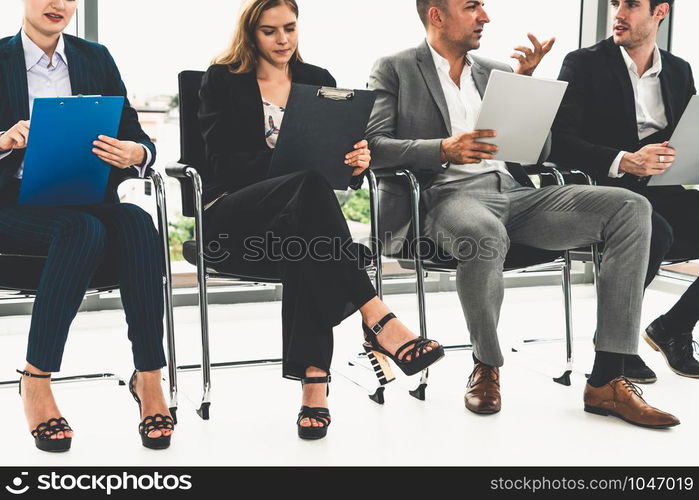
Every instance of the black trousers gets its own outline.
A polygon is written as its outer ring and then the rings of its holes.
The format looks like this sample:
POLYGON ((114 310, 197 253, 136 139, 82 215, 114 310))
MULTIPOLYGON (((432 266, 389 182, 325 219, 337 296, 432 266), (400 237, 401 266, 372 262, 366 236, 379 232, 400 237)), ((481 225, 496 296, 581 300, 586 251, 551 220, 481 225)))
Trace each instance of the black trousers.
MULTIPOLYGON (((645 283, 646 287, 652 282, 664 260, 669 259, 699 259, 699 191, 678 187, 651 187, 640 191, 651 203, 654 209, 652 217, 653 229, 651 244, 649 267, 645 283)), ((664 318, 670 330, 680 332, 692 331, 699 318, 699 280, 696 280, 687 290, 664 318)))
POLYGON ((290 175, 264 180, 225 196, 205 212, 204 225, 208 261, 219 271, 249 276, 262 273, 268 277, 275 275, 281 279, 283 286, 282 312, 283 376, 292 379, 304 378, 306 367, 313 366, 329 371, 332 358, 333 344, 332 328, 376 296, 376 292, 362 266, 367 256, 366 247, 352 243, 351 235, 332 188, 319 173, 311 171, 301 171, 290 175))
POLYGON ((163 343, 163 312, 162 261, 158 234, 150 216, 138 206, 127 204, 103 204, 83 207, 59 208, 20 206, 16 204, 17 185, 2 192, 0 211, 0 252, 36 255, 47 255, 34 303, 26 359, 29 363, 46 372, 60 372, 62 356, 71 323, 78 311, 95 270, 104 261, 113 262, 118 274, 121 297, 128 325, 128 336, 131 342, 135 366, 140 372, 160 369, 166 365, 163 343))

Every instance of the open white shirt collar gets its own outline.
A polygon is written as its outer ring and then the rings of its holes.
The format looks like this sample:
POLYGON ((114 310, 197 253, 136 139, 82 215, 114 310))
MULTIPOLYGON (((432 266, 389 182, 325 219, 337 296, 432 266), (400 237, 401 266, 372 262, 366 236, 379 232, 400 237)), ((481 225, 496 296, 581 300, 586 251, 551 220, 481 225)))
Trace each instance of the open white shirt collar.
MULTIPOLYGON (((428 43, 435 65, 438 70, 443 70, 449 76, 451 68, 449 61, 443 57, 428 43)), ((470 74, 473 63, 473 60, 467 52, 464 57, 466 63, 464 66, 464 75, 470 74)))
POLYGON ((635 73, 639 78, 647 76, 650 77, 656 77, 662 72, 662 60, 659 48, 656 44, 654 51, 653 58, 653 64, 649 70, 643 75, 638 75, 638 69, 636 64, 628 53, 624 47, 620 47, 621 53, 627 67, 629 71, 635 73))
MULTIPOLYGON (((22 28, 21 35, 26 67, 27 71, 29 71, 43 60, 47 63, 51 62, 55 67, 56 61, 49 61, 48 57, 41 48, 32 41, 22 28)), ((63 34, 61 34, 53 57, 59 57, 67 66, 67 59, 65 53, 65 43, 63 34)))

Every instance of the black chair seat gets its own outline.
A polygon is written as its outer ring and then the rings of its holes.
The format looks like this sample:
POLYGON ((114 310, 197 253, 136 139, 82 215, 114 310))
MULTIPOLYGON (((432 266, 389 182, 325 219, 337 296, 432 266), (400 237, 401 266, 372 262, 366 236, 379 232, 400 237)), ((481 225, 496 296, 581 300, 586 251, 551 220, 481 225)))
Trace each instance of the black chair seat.
MULTIPOLYGON (((563 258, 563 252, 557 251, 550 251, 513 243, 507 255, 504 267, 505 271, 515 270, 552 262, 559 258, 563 258)), ((421 251, 423 255, 423 268, 428 271, 451 271, 456 270, 458 263, 456 259, 435 250, 435 244, 430 240, 427 241, 423 239, 424 246, 421 251)), ((405 245, 400 254, 391 255, 386 257, 397 259, 401 267, 408 269, 414 269, 414 250, 407 245, 405 245)))
MULTIPOLYGON (((267 261, 255 262, 243 259, 243 255, 231 255, 218 264, 209 260, 206 261, 206 269, 209 274, 216 274, 227 278, 245 281, 279 283, 281 282, 281 265, 277 263, 267 261)), ((186 261, 195 266, 197 265, 196 241, 186 241, 183 246, 183 255, 186 261)), ((366 246, 359 244, 355 244, 354 248, 349 248, 363 257, 363 269, 367 270, 373 265, 370 256, 370 251, 366 246)))
MULTIPOLYGON (((278 264, 267 262, 252 262, 243 260, 242 255, 237 258, 235 255, 231 255, 218 265, 206 260, 206 268, 208 273, 213 274, 224 275, 228 278, 244 281, 281 283, 281 270, 278 264)), ((196 241, 186 241, 183 246, 183 255, 186 261, 195 266, 197 265, 196 241)))
MULTIPOLYGON (((16 291, 31 294, 36 293, 46 258, 45 256, 34 256, 0 255, 0 289, 16 291)), ((108 263, 99 266, 88 288, 92 290, 104 291, 119 288, 119 282, 115 266, 108 263)))

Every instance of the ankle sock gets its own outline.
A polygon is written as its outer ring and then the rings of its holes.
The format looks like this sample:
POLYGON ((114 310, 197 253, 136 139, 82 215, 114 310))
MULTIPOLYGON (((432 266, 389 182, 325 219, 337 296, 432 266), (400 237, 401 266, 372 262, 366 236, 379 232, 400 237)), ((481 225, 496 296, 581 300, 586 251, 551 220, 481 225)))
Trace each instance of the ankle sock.
POLYGON ((601 387, 616 378, 623 374, 624 362, 624 355, 622 354, 599 351, 596 354, 592 371, 590 378, 588 379, 588 383, 594 387, 601 387))

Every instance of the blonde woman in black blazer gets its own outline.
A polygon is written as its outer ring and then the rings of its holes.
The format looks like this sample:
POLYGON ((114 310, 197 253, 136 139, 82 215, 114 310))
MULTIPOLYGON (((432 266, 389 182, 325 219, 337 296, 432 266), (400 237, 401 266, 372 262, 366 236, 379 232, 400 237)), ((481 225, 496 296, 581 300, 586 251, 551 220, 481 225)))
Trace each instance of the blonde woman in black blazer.
MULTIPOLYGON (((206 148, 207 167, 204 172, 205 238, 217 248, 225 250, 228 259, 218 263, 219 268, 235 267, 261 256, 262 263, 277 270, 284 286, 282 306, 283 332, 283 377, 302 381, 302 407, 297 420, 298 435, 306 440, 325 437, 330 421, 327 400, 329 373, 333 348, 332 328, 359 309, 362 316, 366 350, 386 377, 392 378, 386 358, 391 358, 406 374, 416 373, 443 357, 443 348, 436 342, 416 336, 399 321, 379 298, 362 266, 361 246, 351 244, 351 235, 331 186, 313 170, 302 170, 282 177, 268 178, 268 169, 292 82, 323 86, 335 86, 336 82, 327 70, 303 62, 298 51, 297 3, 293 0, 251 0, 244 6, 231 47, 207 70, 201 89, 200 125, 206 148), (275 253, 266 251, 252 257, 248 243, 255 237, 265 239, 296 240, 298 249, 310 250, 294 257, 281 251, 281 259, 274 263, 275 253), (332 256, 342 246, 350 251, 332 256)), ((360 186, 364 170, 369 167, 371 157, 365 140, 360 140, 346 157, 346 167, 354 169, 354 189, 360 186)))

